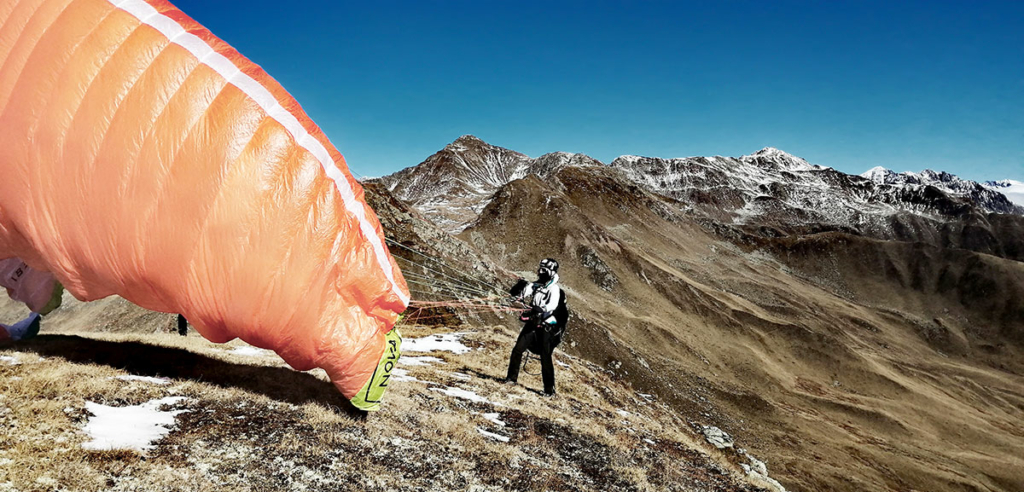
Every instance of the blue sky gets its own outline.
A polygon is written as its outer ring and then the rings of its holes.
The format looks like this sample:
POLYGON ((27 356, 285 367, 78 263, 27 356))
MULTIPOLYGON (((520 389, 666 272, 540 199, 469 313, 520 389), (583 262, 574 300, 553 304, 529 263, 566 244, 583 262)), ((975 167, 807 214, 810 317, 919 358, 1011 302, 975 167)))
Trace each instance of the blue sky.
POLYGON ((1024 178, 1024 2, 762 2, 718 1, 696 2, 567 2, 417 1, 401 2, 176 0, 175 4, 265 69, 287 88, 342 152, 357 175, 378 177, 418 163, 464 133, 534 157, 553 151, 583 152, 606 163, 623 154, 668 157, 703 155, 740 156, 771 145, 813 162, 857 174, 879 164, 898 171, 945 170, 975 180, 1024 178))

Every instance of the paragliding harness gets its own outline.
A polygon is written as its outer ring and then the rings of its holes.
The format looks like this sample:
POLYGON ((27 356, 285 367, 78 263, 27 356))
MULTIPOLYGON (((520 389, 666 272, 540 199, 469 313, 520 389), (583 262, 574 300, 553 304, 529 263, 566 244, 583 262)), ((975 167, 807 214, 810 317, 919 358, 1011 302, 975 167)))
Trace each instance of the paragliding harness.
MULTIPOLYGON (((568 318, 567 297, 564 289, 559 289, 559 298, 557 306, 552 313, 555 319, 555 324, 544 323, 543 314, 533 309, 523 310, 518 319, 524 323, 524 330, 543 330, 550 334, 551 348, 552 353, 561 342, 566 329, 568 318)), ((540 336, 527 348, 527 353, 523 360, 523 371, 532 375, 538 375, 541 373, 531 373, 525 369, 527 362, 532 359, 539 361, 542 350, 540 336)), ((509 290, 513 298, 520 298, 523 291, 531 282, 521 279, 509 290)))

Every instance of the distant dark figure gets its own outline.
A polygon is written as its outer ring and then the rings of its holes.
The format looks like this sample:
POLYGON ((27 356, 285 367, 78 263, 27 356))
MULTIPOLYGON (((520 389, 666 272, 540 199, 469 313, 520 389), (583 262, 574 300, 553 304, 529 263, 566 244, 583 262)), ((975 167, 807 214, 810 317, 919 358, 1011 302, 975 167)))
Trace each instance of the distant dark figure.
POLYGON ((531 283, 521 278, 510 292, 513 297, 529 305, 531 309, 520 314, 520 320, 524 322, 524 326, 511 353, 506 382, 517 382, 523 354, 527 349, 538 355, 541 359, 542 375, 545 396, 553 396, 555 392, 554 367, 552 357, 553 351, 561 341, 567 323, 568 313, 564 292, 558 285, 558 262, 550 258, 541 261, 538 270, 538 280, 531 283))
POLYGON ((188 321, 183 315, 179 314, 177 316, 177 324, 178 334, 182 336, 187 336, 188 326, 188 321))

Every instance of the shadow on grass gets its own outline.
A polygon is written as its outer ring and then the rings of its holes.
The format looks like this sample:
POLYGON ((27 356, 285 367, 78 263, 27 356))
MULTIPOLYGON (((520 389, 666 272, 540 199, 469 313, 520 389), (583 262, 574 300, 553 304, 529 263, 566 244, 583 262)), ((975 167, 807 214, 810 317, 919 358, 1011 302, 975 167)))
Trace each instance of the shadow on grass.
POLYGON ((495 382, 502 383, 505 378, 505 374, 503 373, 499 376, 495 376, 491 374, 488 374, 472 368, 464 367, 460 369, 464 372, 471 374, 480 379, 493 381, 495 382))
POLYGON ((197 381, 225 388, 235 388, 264 395, 272 399, 298 405, 316 401, 357 418, 365 418, 365 412, 355 408, 332 384, 319 379, 312 375, 283 367, 270 367, 233 363, 194 353, 184 349, 154 345, 133 341, 118 342, 98 340, 71 335, 40 335, 28 341, 19 342, 10 347, 23 352, 32 352, 44 357, 60 357, 75 363, 105 365, 137 375, 197 381))

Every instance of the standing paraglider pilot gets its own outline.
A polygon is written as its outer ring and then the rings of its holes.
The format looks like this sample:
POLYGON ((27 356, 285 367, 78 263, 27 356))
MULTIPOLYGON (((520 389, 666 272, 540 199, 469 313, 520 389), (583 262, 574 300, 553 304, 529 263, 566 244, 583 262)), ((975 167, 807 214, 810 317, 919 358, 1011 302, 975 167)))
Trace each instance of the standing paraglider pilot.
POLYGON ((568 315, 564 293, 558 284, 558 262, 549 258, 541 261, 537 272, 538 280, 531 283, 521 279, 511 290, 511 295, 531 308, 520 315, 520 319, 524 324, 510 357, 506 381, 513 383, 517 381, 523 354, 527 349, 538 355, 541 361, 544 396, 551 396, 555 395, 554 380, 554 370, 552 356, 554 350, 560 342, 566 326, 568 315))

